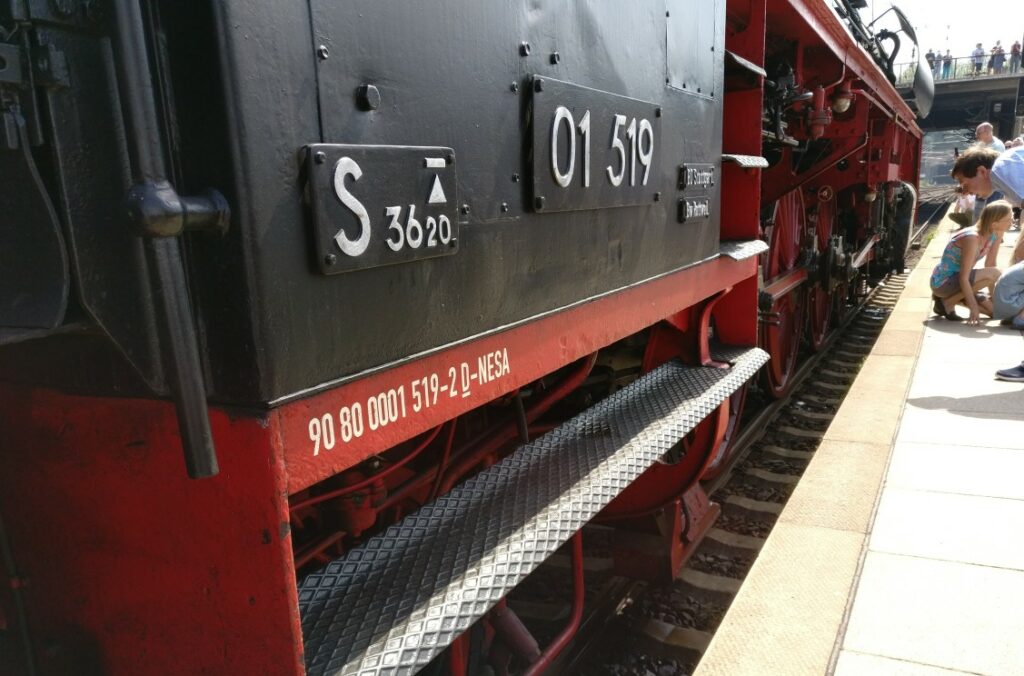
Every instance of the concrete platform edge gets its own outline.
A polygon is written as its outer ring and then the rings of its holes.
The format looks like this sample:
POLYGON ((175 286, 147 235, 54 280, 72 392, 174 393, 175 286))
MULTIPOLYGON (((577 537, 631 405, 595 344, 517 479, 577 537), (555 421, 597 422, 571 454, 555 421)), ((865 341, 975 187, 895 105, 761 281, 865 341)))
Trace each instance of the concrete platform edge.
POLYGON ((878 509, 906 399, 921 350, 928 304, 918 300, 931 298, 927 280, 934 259, 941 254, 950 225, 946 219, 909 277, 896 307, 858 375, 882 369, 889 378, 885 390, 894 411, 880 416, 877 392, 854 384, 795 490, 694 673, 698 676, 754 674, 821 675, 835 672, 869 546, 869 537, 878 509), (872 426, 842 423, 872 412, 872 426), (821 566, 820 551, 815 553, 813 544, 824 545, 828 565, 821 566), (901 347, 894 350, 884 346, 900 343, 901 347), (817 578, 808 590, 811 573, 817 578), (859 469, 850 472, 850 461, 859 469))

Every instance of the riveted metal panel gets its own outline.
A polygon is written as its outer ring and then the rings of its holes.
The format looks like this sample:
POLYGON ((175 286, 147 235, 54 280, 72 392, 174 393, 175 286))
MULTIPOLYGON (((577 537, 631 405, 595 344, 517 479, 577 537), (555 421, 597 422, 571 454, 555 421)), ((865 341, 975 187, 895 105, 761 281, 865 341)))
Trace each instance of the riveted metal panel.
MULTIPOLYGON (((326 383, 350 380, 414 354, 427 354, 708 259, 718 251, 718 187, 708 197, 716 207, 709 218, 683 226, 675 221, 676 167, 687 162, 719 163, 722 102, 666 86, 665 8, 662 0, 641 0, 624 13, 615 3, 581 3, 565 0, 483 3, 467 0, 445 3, 311 0, 306 18, 310 40, 300 49, 280 45, 274 34, 286 28, 289 41, 302 32, 295 13, 281 9, 289 22, 270 26, 247 2, 228 0, 220 10, 228 40, 222 47, 234 152, 231 166, 238 186, 237 243, 242 245, 251 304, 237 304, 204 316, 203 331, 217 349, 210 363, 243 357, 254 361, 246 368, 214 371, 211 387, 214 396, 233 401, 276 401, 326 383), (302 149, 317 144, 450 147, 458 161, 459 234, 457 254, 322 276, 310 217, 303 209, 302 149), (650 199, 643 204, 547 213, 533 210, 531 145, 533 125, 552 121, 534 119, 528 87, 533 77, 554 79, 662 108, 654 154, 662 160, 645 185, 650 199), (231 334, 251 317, 254 351, 230 354, 231 334), (259 391, 248 385, 255 374, 259 391)), ((205 279, 239 254, 208 256, 198 246, 196 273, 205 279)), ((703 65, 709 78, 722 78, 722 53, 703 65)), ((611 126, 602 121, 600 142, 608 144, 611 126)), ((213 297, 199 299, 199 305, 212 309, 213 297)), ((607 167, 594 165, 595 176, 607 167)))

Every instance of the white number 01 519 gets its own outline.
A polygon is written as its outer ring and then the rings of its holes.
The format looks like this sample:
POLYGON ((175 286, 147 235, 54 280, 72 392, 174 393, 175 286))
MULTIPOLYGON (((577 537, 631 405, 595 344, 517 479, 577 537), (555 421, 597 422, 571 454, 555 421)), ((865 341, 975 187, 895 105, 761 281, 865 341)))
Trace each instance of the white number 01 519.
MULTIPOLYGON (((649 120, 635 117, 627 121, 627 115, 614 114, 611 121, 610 147, 617 155, 617 168, 609 165, 604 170, 611 185, 621 187, 628 168, 630 186, 636 186, 638 177, 637 163, 641 168, 640 185, 647 185, 654 152, 654 130, 649 120), (626 142, 622 137, 623 128, 626 142)), ((563 106, 558 106, 553 117, 550 139, 551 172, 556 184, 567 189, 573 179, 577 162, 577 133, 581 137, 582 155, 582 184, 584 188, 591 187, 591 113, 587 109, 577 125, 571 111, 563 106), (560 159, 561 137, 564 127, 568 136, 568 152, 567 163, 560 159)))

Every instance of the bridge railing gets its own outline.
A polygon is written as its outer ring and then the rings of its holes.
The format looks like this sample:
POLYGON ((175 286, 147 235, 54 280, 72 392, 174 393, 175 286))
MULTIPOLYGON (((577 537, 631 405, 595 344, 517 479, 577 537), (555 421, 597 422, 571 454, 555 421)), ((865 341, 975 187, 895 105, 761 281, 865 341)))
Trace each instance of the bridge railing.
MULTIPOLYGON (((999 77, 1010 75, 1024 75, 1019 58, 1013 60, 1009 54, 1005 54, 1000 66, 996 68, 995 61, 989 53, 979 57, 971 55, 955 57, 947 61, 943 57, 937 58, 931 71, 936 83, 948 80, 958 80, 976 78, 999 77)), ((916 61, 893 65, 898 86, 909 86, 913 83, 918 65, 916 61)))

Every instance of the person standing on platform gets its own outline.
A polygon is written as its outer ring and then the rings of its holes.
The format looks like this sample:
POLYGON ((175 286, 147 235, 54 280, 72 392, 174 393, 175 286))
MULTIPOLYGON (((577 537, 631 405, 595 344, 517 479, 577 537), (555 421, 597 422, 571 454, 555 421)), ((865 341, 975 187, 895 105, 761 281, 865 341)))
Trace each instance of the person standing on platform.
POLYGON ((929 49, 925 56, 926 61, 930 70, 934 73, 935 72, 936 56, 937 56, 934 51, 935 50, 929 49))
MULTIPOLYGON (((977 142, 974 147, 988 148, 994 150, 998 153, 1005 151, 1005 144, 993 134, 993 128, 990 122, 982 122, 976 129, 976 136, 977 142)), ((1003 198, 1003 193, 997 188, 993 194, 986 198, 979 196, 975 202, 973 214, 973 220, 976 221, 980 216, 985 204, 1003 198)))
POLYGON ((942 58, 942 79, 949 79, 953 60, 949 50, 947 49, 945 54, 942 58))
MULTIPOLYGON (((956 161, 951 171, 951 177, 958 182, 963 190, 979 197, 989 197, 997 189, 1001 190, 1012 205, 1019 206, 1024 200, 1024 147, 1018 147, 1001 154, 989 148, 971 148, 961 155, 956 161)), ((1016 382, 1024 382, 1024 361, 1019 365, 997 371, 996 378, 1016 382)))
POLYGON ((985 51, 982 46, 982 43, 977 43, 976 47, 972 54, 974 69, 973 74, 976 76, 980 75, 985 61, 985 51))
POLYGON ((1018 40, 1011 46, 1010 59, 1010 69, 1011 73, 1017 73, 1020 69, 1021 64, 1022 48, 1020 41, 1018 40))

